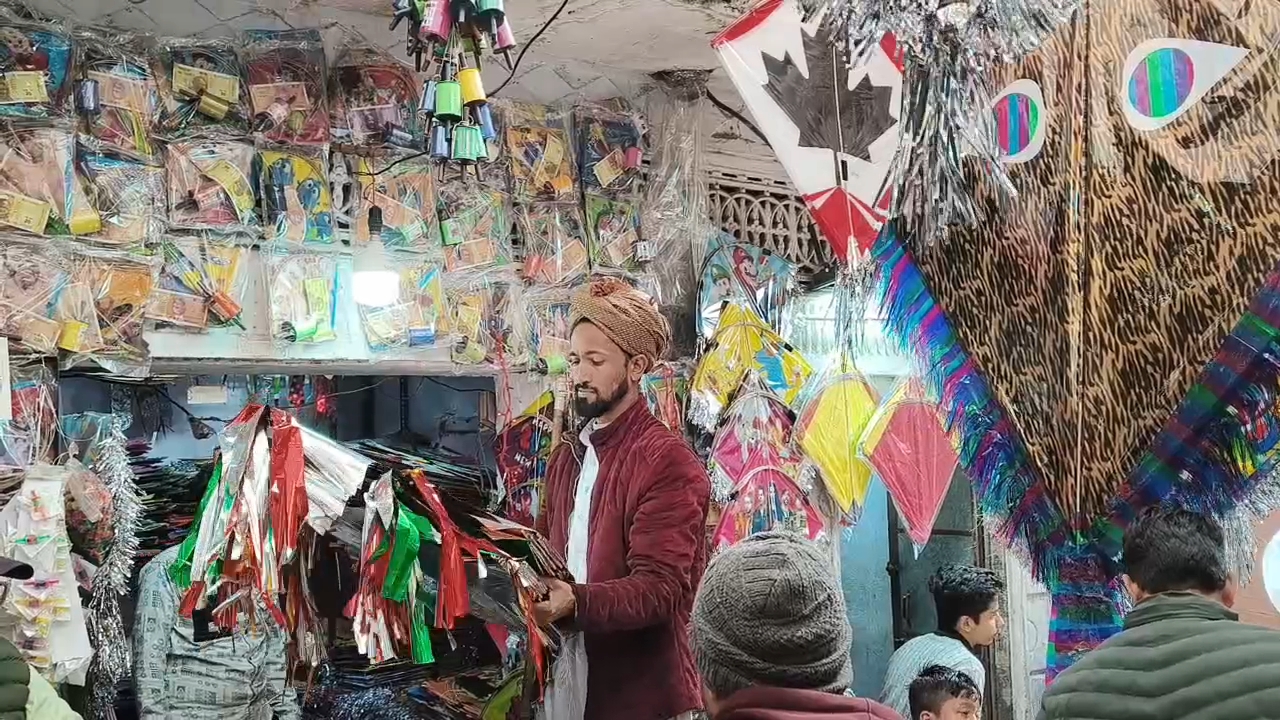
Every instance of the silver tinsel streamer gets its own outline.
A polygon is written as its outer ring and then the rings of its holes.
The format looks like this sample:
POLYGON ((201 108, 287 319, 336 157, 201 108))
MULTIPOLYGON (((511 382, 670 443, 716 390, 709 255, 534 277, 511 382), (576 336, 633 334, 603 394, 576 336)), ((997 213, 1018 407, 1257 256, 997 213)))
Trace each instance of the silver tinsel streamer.
POLYGON ((891 215, 902 219, 920 247, 927 247, 952 224, 973 224, 980 212, 964 178, 962 157, 968 155, 987 176, 1005 200, 1016 194, 995 149, 991 96, 991 70, 998 65, 1019 60, 1034 49, 1079 8, 1079 0, 847 0, 799 0, 808 16, 830 9, 829 22, 835 22, 847 32, 831 34, 846 41, 851 66, 858 66, 873 53, 884 35, 892 33, 905 57, 899 147, 885 184, 895 190, 891 215))
POLYGON ((128 415, 114 414, 104 418, 97 440, 100 444, 92 467, 110 492, 112 500, 111 520, 113 539, 94 577, 92 597, 88 605, 86 615, 89 634, 95 652, 90 670, 91 688, 90 715, 99 719, 112 717, 119 682, 131 675, 130 643, 124 629, 118 600, 130 591, 131 578, 138 546, 137 531, 142 511, 136 480, 129 462, 124 431, 130 423, 128 415))

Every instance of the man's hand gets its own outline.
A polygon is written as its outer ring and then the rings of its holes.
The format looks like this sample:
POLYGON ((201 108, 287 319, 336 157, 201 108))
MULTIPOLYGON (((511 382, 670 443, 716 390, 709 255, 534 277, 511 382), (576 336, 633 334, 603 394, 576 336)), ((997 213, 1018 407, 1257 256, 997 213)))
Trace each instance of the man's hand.
POLYGON ((534 605, 533 609, 535 621, 542 627, 548 627, 562 619, 574 616, 576 609, 576 599, 571 586, 565 582, 552 578, 541 578, 549 589, 548 598, 534 605))

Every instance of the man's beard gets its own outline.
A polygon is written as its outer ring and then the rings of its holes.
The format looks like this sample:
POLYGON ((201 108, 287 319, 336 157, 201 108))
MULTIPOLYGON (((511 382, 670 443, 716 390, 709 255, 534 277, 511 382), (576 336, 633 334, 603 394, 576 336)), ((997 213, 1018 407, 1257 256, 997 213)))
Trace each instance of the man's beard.
POLYGON ((626 396, 626 388, 624 383, 618 383, 610 395, 605 396, 596 392, 594 400, 589 400, 584 397, 575 389, 574 398, 574 405, 577 415, 584 420, 592 420, 600 417, 614 408, 626 396))

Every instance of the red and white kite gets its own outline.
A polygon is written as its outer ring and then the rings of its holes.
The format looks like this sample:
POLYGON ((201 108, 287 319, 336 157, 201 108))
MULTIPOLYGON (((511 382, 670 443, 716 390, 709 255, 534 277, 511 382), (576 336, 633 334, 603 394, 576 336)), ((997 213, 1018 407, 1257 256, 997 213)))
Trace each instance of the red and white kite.
POLYGON ((849 70, 841 50, 830 41, 831 28, 821 15, 805 24, 794 0, 766 0, 716 37, 712 43, 753 118, 770 144, 838 258, 847 262, 863 255, 872 245, 886 216, 890 197, 882 192, 898 143, 902 82, 901 60, 893 36, 886 36, 864 64, 849 70))

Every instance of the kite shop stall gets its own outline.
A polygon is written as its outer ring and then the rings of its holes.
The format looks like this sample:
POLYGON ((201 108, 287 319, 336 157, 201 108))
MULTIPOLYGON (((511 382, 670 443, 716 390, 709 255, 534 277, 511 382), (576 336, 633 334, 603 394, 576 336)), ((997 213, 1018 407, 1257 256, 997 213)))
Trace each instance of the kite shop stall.
POLYGON ((921 4, 765 0, 714 40, 726 74, 828 239, 846 251, 848 282, 882 301, 886 329, 902 343, 955 448, 990 532, 1008 544, 1052 595, 1046 675, 1049 680, 1118 629, 1128 603, 1116 579, 1122 530, 1145 508, 1165 502, 1217 516, 1227 530, 1229 557, 1239 578, 1248 580, 1255 558, 1263 560, 1265 593, 1256 591, 1249 619, 1275 623, 1275 568, 1266 570, 1276 507, 1278 298, 1280 254, 1268 229, 1280 210, 1274 199, 1280 100, 1264 81, 1269 72, 1264 13, 1197 0, 1117 3, 1028 0, 1010 3, 953 3, 938 11, 921 4), (1228 124, 1219 109, 1235 107, 1228 124))

